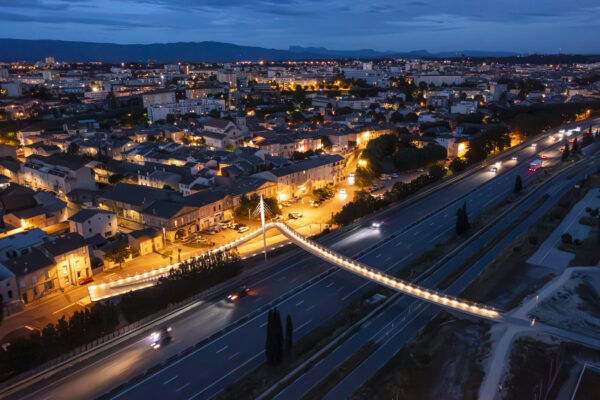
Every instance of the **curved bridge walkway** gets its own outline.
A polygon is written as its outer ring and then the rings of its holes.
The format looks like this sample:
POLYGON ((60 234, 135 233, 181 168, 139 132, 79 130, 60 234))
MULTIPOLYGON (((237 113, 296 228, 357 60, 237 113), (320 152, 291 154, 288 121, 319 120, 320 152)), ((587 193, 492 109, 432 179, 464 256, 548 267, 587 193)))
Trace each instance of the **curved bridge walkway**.
MULTIPOLYGON (((312 254, 355 274, 408 295, 443 307, 490 320, 499 321, 504 317, 499 311, 481 304, 471 302, 407 282, 399 279, 351 259, 329 249, 301 235, 285 223, 276 222, 265 224, 265 230, 276 229, 297 245, 312 254)), ((159 278, 167 275, 172 268, 179 268, 179 262, 171 265, 107 283, 89 286, 89 293, 92 301, 97 301, 154 285, 159 278)), ((232 249, 262 234, 264 230, 260 228, 252 232, 220 247, 209 252, 218 252, 232 249)))

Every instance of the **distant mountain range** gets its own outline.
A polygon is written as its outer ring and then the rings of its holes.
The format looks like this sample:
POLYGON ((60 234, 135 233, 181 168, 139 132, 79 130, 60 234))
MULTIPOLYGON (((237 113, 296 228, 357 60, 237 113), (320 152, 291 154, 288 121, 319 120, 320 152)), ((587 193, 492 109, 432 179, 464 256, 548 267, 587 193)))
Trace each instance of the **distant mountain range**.
POLYGON ((222 62, 270 60, 274 61, 289 60, 302 60, 318 58, 357 58, 370 59, 390 57, 417 58, 426 57, 443 58, 467 56, 472 57, 516 57, 519 53, 469 50, 449 52, 431 53, 425 50, 405 52, 386 51, 382 52, 369 49, 355 50, 331 50, 321 47, 312 47, 290 46, 289 50, 280 50, 209 41, 199 42, 183 42, 158 44, 123 44, 44 40, 0 39, 0 61, 6 62, 15 61, 26 61, 35 62, 51 56, 60 61, 75 62, 86 62, 95 61, 111 63, 134 61, 179 62, 222 62))

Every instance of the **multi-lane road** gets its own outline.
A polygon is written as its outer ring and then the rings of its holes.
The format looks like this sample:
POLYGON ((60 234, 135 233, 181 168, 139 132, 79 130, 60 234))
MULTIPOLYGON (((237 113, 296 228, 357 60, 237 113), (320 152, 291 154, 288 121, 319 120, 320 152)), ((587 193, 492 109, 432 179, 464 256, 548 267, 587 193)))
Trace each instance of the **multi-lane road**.
MULTIPOLYGON (((171 320, 175 339, 172 344, 158 351, 151 350, 144 333, 132 337, 120 344, 81 363, 76 363, 52 377, 12 394, 13 398, 47 398, 66 399, 95 398, 227 326, 262 306, 287 293, 331 267, 310 254, 286 260, 247 282, 253 289, 252 295, 233 305, 224 300, 193 303, 171 320)), ((380 244, 360 257, 361 262, 385 271, 399 270, 414 258, 451 234, 455 224, 455 209, 465 200, 472 218, 502 199, 513 189, 515 177, 518 173, 529 182, 528 163, 536 154, 556 145, 544 137, 537 139, 537 148, 523 147, 507 155, 499 172, 495 174, 484 168, 465 177, 404 207, 397 207, 383 213, 384 225, 376 230, 365 224, 359 224, 324 239, 324 243, 340 253, 350 256, 379 242, 380 244), (383 241, 392 234, 396 234, 391 240, 383 241), (518 157, 518 161, 513 161, 512 156, 518 157)), ((266 315, 262 313, 228 331, 183 357, 121 391, 115 398, 210 398, 264 361, 264 338, 266 315)), ((349 304, 355 297, 366 290, 369 283, 343 270, 337 270, 323 279, 288 296, 277 304, 283 314, 291 314, 294 318, 296 339, 311 331, 349 304)))

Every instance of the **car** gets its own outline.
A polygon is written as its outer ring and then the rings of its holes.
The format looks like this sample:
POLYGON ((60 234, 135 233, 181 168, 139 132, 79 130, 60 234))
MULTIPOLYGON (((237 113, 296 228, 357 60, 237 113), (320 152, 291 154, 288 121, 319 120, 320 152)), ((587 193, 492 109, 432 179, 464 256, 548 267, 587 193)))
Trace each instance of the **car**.
POLYGON ((208 240, 204 237, 202 236, 198 236, 194 239, 198 242, 205 242, 208 240))
POLYGON ((298 212, 293 212, 290 214, 294 215, 295 218, 298 219, 302 217, 304 215, 298 212))
POLYGON ((341 189, 339 193, 341 197, 342 196, 346 196, 346 194, 347 194, 345 189, 341 189))
POLYGON ((241 226, 243 227, 239 227, 237 230, 238 233, 243 233, 248 231, 250 229, 246 226, 241 226))
POLYGON ((537 144, 536 143, 532 143, 534 144, 531 144, 531 148, 535 148, 533 149, 537 148, 537 144))
POLYGON ((91 277, 86 277, 79 279, 78 284, 80 285, 84 285, 93 282, 93 278, 91 277))
POLYGON ((378 229, 379 228, 383 225, 383 221, 373 221, 371 225, 371 227, 378 229))
POLYGON ((491 167, 490 170, 490 172, 495 173, 499 170, 495 167, 491 167))
POLYGON ((547 156, 546 155, 542 155, 539 157, 543 160, 546 160, 547 158, 547 156))
POLYGON ((418 172, 424 172, 424 169, 422 168, 417 169, 418 172))
POLYGON ((250 290, 248 287, 244 286, 235 291, 235 292, 231 293, 227 296, 227 300, 230 302, 235 302, 242 298, 247 296, 249 294, 250 290))
POLYGON ((161 347, 163 347, 170 343, 172 339, 171 333, 171 327, 164 327, 160 329, 153 331, 150 335, 150 340, 151 344, 150 345, 154 350, 158 350, 161 347))
POLYGON ((313 207, 318 208, 321 204, 320 202, 316 201, 311 201, 310 205, 313 207))
POLYGON ((512 161, 518 161, 518 157, 514 156, 510 159, 512 159, 512 161))
POLYGON ((281 206, 286 207, 290 207, 291 205, 291 203, 287 201, 284 202, 283 203, 282 201, 281 206))
POLYGON ((282 216, 279 215, 274 217, 270 220, 273 222, 278 222, 283 221, 283 220, 282 216))
POLYGON ((396 173, 392 173, 391 175, 392 179, 393 177, 394 179, 399 177, 400 176, 396 173))

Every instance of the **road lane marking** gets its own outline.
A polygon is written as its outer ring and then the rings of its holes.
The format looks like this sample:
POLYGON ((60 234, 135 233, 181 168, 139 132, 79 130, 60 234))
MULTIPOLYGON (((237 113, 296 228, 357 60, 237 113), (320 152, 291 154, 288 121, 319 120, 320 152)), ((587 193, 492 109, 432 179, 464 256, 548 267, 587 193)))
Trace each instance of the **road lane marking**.
POLYGON ((221 382, 221 381, 245 366, 247 364, 251 362, 255 359, 260 356, 264 356, 264 350, 261 350, 261 351, 240 365, 212 383, 211 384, 195 394, 188 398, 188 400, 191 400, 197 397, 203 393, 217 384, 221 382))
POLYGON ((311 322, 312 322, 312 319, 309 320, 295 328, 294 327, 294 332, 298 331, 307 325, 311 322))
POLYGON ((329 283, 331 284, 326 285, 326 288, 328 288, 334 285, 334 282, 329 283))
POLYGON ((229 357, 228 356, 228 360, 231 360, 236 357, 236 356, 240 354, 240 352, 236 352, 236 353, 229 357))
POLYGON ((419 231, 417 231, 413 234, 416 236, 421 232, 419 231))
POLYGON ((308 312, 310 311, 316 307, 316 305, 312 305, 305 310, 308 312))
POLYGON ((261 323, 260 328, 266 327, 265 326, 269 323, 267 322, 266 322, 262 324, 261 323))
POLYGON ((173 376, 173 377, 169 379, 164 382, 163 381, 163 385, 165 385, 171 382, 177 378, 179 376, 177 375, 173 376))
POLYGON ((299 306, 304 303, 304 300, 299 301, 301 302, 296 303, 296 306, 299 306))
POLYGON ((445 234, 451 230, 452 230, 452 227, 451 227, 447 229, 438 234, 431 239, 430 238, 429 243, 431 243, 435 241, 441 236, 445 234))
POLYGON ((227 345, 223 347, 216 352, 216 354, 218 354, 227 349, 228 347, 228 345, 227 345))
POLYGON ((382 254, 383 253, 380 253, 376 255, 376 258, 380 258, 382 254))
POLYGON ((175 391, 178 392, 182 390, 191 384, 190 383, 189 381, 188 383, 187 383, 184 385, 180 387, 175 391))

